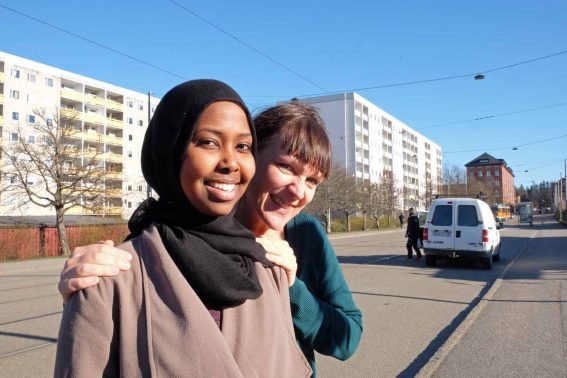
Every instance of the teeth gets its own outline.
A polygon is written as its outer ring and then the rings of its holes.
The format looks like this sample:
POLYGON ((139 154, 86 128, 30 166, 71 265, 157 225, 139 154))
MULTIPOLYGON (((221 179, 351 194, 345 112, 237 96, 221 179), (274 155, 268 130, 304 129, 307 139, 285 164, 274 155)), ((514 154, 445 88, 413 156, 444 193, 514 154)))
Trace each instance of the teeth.
POLYGON ((277 197, 276 196, 272 196, 273 201, 279 206, 283 208, 285 208, 292 207, 281 200, 277 197))
POLYGON ((235 184, 227 184, 223 183, 209 182, 208 185, 216 189, 218 189, 224 191, 231 191, 235 190, 236 186, 235 184))

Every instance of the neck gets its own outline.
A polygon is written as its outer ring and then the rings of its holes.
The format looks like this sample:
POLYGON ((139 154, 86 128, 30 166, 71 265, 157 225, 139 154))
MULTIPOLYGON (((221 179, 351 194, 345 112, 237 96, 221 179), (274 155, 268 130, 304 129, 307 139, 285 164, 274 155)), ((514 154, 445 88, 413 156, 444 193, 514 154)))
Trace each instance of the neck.
POLYGON ((238 204, 237 209, 235 215, 236 219, 244 226, 254 233, 255 237, 261 237, 266 234, 272 232, 267 226, 260 218, 256 213, 248 210, 251 207, 247 205, 246 197, 244 196, 238 204))

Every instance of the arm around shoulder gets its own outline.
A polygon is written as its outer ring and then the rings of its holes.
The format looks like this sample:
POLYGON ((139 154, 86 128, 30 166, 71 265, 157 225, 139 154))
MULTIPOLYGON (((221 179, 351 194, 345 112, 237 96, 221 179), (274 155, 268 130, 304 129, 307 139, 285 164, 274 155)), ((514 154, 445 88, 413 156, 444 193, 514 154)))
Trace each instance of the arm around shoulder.
POLYGON ((302 275, 290 289, 290 296, 295 327, 297 336, 305 343, 309 343, 317 352, 343 360, 352 356, 358 347, 362 332, 362 314, 354 302, 351 292, 347 284, 331 244, 323 228, 314 217, 302 215, 294 230, 296 239, 304 239, 293 248, 304 245, 309 249, 300 252, 298 262, 302 275), (310 243, 302 243, 309 239, 310 243))

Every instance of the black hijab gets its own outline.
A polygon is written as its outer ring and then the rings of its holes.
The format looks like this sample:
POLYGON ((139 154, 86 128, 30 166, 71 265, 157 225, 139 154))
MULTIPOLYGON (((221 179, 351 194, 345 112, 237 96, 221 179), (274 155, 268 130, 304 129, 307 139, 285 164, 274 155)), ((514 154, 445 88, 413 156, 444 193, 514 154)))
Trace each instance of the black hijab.
POLYGON ((234 218, 234 210, 229 215, 218 217, 207 216, 199 212, 186 197, 181 186, 179 174, 186 149, 193 136, 197 118, 212 103, 220 101, 230 101, 240 106, 245 113, 253 136, 253 146, 256 146, 256 136, 249 112, 239 95, 229 86, 219 81, 206 79, 189 81, 179 85, 169 91, 158 105, 146 132, 142 148, 142 170, 147 183, 159 194, 159 200, 149 199, 143 202, 129 220, 130 238, 136 236, 152 223, 156 225, 166 249, 181 272, 206 306, 210 309, 220 309, 237 306, 246 300, 259 297, 262 292, 254 267, 254 262, 258 261, 267 266, 273 266, 266 258, 264 249, 255 242, 254 235, 234 218))

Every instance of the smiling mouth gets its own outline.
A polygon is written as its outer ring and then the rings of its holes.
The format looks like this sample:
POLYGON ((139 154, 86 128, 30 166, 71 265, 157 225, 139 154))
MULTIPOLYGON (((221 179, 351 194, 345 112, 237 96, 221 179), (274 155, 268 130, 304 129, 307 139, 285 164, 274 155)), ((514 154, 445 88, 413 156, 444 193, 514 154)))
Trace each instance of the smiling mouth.
POLYGON ((206 185, 218 190, 220 190, 226 192, 231 192, 235 190, 237 186, 237 184, 231 183, 223 183, 208 181, 206 181, 205 184, 206 185))
POLYGON ((274 195, 270 195, 271 200, 277 205, 283 209, 287 209, 286 210, 293 208, 293 205, 287 203, 282 200, 278 197, 274 195))

